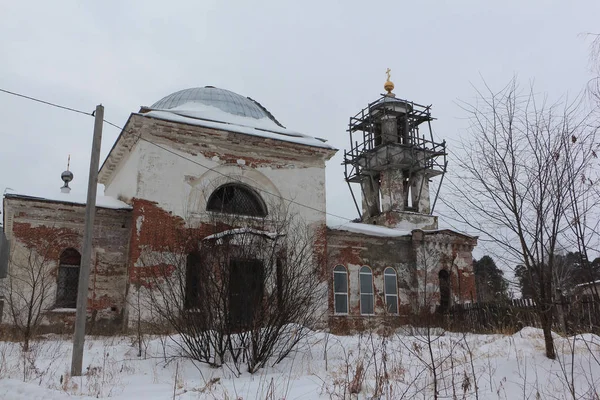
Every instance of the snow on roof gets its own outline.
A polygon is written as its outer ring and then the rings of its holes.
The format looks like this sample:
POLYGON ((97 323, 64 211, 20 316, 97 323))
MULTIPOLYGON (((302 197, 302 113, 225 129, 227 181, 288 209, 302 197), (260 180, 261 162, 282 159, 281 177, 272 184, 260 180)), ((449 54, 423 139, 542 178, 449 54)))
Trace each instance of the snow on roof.
POLYGON ((420 230, 427 234, 431 234, 448 232, 462 235, 471 238, 478 238, 475 236, 469 235, 465 233, 449 229, 424 230, 412 227, 404 226, 396 228, 390 228, 377 225, 350 222, 342 225, 328 225, 329 228, 335 230, 341 230, 373 236, 390 237, 396 237, 412 235, 413 230, 420 230))
MULTIPOLYGON (((57 190, 56 193, 34 194, 14 193, 6 193, 5 197, 9 198, 13 197, 26 199, 37 200, 85 205, 87 202, 87 195, 64 193, 57 190)), ((96 199, 96 207, 111 209, 133 209, 130 205, 110 196, 98 195, 96 199)))
POLYGON ((260 118, 261 119, 232 114, 215 107, 200 103, 194 102, 190 102, 170 109, 153 109, 140 115, 148 117, 200 126, 246 134, 301 144, 316 147, 320 147, 330 149, 336 149, 328 144, 322 139, 317 138, 306 135, 281 127, 268 117, 260 118))
POLYGON ((406 236, 411 235, 411 231, 399 230, 371 224, 349 222, 345 224, 337 226, 327 226, 331 229, 335 230, 339 230, 362 234, 373 236, 388 237, 395 237, 406 236))
POLYGON ((597 281, 592 281, 579 284, 575 285, 575 287, 581 287, 585 286, 592 285, 600 283, 600 280, 595 280, 597 281))
POLYGON ((208 236, 203 239, 204 240, 219 239, 225 236, 243 234, 247 233, 251 233, 257 235, 265 236, 271 239, 274 239, 282 235, 278 233, 265 231, 251 228, 238 228, 224 231, 214 234, 208 236))
POLYGON ((478 236, 469 235, 469 234, 457 230, 446 228, 441 228, 443 229, 427 230, 421 230, 425 233, 440 233, 449 232, 454 234, 458 234, 466 237, 473 238, 478 238, 478 236))

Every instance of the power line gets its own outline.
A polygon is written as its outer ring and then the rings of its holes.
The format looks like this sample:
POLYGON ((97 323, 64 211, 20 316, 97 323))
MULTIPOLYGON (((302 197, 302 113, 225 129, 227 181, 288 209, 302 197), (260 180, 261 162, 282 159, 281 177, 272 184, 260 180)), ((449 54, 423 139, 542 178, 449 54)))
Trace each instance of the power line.
MULTIPOLYGON (((130 131, 127 131, 139 139, 151 144, 167 152, 208 170, 223 176, 229 179, 244 183, 237 178, 230 176, 205 165, 197 161, 182 155, 170 149, 142 137, 130 131)), ((25 95, 0 88, 0 91, 9 94, 65 110, 78 113, 89 116, 93 116, 93 113, 89 113, 84 111, 61 105, 25 95)), ((257 190, 266 194, 280 198, 291 203, 320 213, 347 221, 352 222, 349 218, 330 213, 319 209, 284 197, 270 192, 267 190, 259 188, 254 188, 257 190)), ((103 122, 124 132, 124 128, 103 118, 103 122)))
MULTIPOLYGON (((242 183, 245 183, 239 179, 216 170, 190 158, 184 156, 168 148, 146 139, 129 131, 127 132, 141 140, 151 144, 167 152, 190 162, 232 180, 242 183)), ((260 188, 253 188, 259 191, 272 196, 278 197, 293 204, 334 217, 342 219, 351 223, 351 219, 324 211, 319 209, 284 197, 270 192, 267 190, 260 188)), ((118 129, 123 130, 124 128, 104 119, 104 122, 118 129)))
POLYGON ((69 107, 64 106, 53 103, 36 98, 10 91, 0 88, 0 91, 8 94, 23 98, 44 104, 58 108, 78 113, 89 116, 93 116, 93 112, 87 112, 69 107))

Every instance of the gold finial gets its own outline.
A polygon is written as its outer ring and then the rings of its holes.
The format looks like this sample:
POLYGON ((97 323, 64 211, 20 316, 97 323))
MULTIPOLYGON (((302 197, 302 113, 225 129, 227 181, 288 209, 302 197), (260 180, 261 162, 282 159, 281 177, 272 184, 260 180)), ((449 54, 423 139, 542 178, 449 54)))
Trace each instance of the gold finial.
POLYGON ((387 95, 390 96, 394 96, 394 94, 392 92, 393 88, 394 90, 394 85, 392 81, 391 83, 390 77, 391 69, 389 68, 388 67, 386 71, 387 79, 387 80, 384 85, 384 89, 388 92, 387 95))

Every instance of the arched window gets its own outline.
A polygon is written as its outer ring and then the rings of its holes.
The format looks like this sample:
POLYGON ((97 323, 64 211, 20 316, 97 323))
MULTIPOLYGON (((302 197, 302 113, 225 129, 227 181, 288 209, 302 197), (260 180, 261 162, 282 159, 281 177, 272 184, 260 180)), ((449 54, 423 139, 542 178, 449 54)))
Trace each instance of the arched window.
POLYGON ((207 202, 207 210, 210 211, 223 213, 261 217, 265 217, 267 214, 266 206, 258 194, 251 188, 247 186, 239 184, 227 184, 220 187, 212 193, 207 202))
POLYGON ((384 270, 384 284, 385 300, 387 308, 387 312, 391 314, 398 314, 398 295, 397 276, 396 272, 393 268, 389 267, 384 270))
POLYGON ((56 306, 63 308, 76 308, 80 266, 81 260, 81 256, 79 252, 71 247, 61 252, 57 277, 57 285, 56 306))
POLYGON ((374 314, 374 296, 373 281, 372 272, 370 268, 366 266, 362 266, 359 272, 360 294, 360 309, 362 315, 370 315, 374 314))
POLYGON ((334 279, 333 285, 334 295, 334 308, 335 314, 348 314, 348 280, 347 271, 345 267, 341 265, 337 265, 334 269, 333 277, 334 279))
POLYGON ((185 309, 190 309, 199 308, 201 293, 201 264, 199 255, 196 253, 192 253, 187 256, 186 265, 186 272, 184 306, 185 309))
POLYGON ((448 311, 450 304, 450 281, 449 272, 446 270, 441 270, 439 273, 439 278, 440 300, 440 312, 444 312, 448 311))

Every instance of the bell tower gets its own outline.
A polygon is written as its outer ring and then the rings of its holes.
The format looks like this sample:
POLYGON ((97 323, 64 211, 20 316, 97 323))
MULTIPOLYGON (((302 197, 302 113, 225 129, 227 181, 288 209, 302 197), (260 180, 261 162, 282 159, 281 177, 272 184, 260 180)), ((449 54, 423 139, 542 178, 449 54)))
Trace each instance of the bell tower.
POLYGON ((432 215, 439 191, 439 185, 432 202, 430 192, 430 182, 433 177, 441 176, 440 185, 447 166, 445 142, 434 142, 431 126, 431 106, 424 106, 410 101, 398 99, 393 92, 394 85, 390 80, 390 69, 388 69, 384 88, 387 92, 351 118, 349 122, 350 150, 344 152, 345 179, 350 188, 362 222, 400 229, 437 229, 437 217, 432 215), (351 183, 359 184, 362 197, 362 207, 359 208, 351 183))

